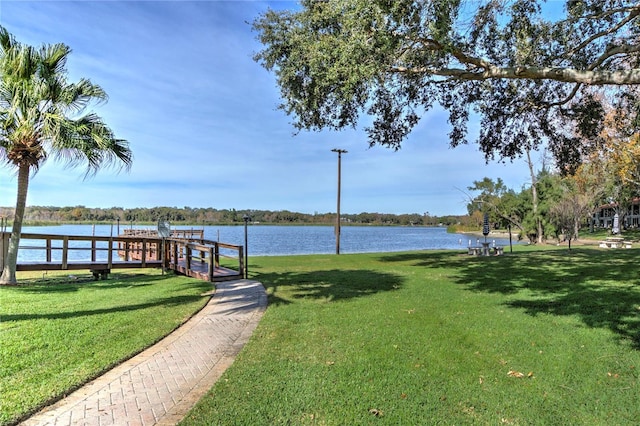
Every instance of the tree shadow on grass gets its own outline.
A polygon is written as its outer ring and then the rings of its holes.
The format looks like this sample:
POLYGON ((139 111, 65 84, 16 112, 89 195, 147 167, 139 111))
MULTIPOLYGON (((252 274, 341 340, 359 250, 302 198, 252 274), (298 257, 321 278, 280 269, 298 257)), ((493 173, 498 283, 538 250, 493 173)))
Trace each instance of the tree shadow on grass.
MULTIPOLYGON (((33 312, 14 314, 2 314, 0 319, 5 322, 44 319, 65 319, 122 312, 128 312, 158 307, 171 307, 193 303, 203 298, 204 294, 177 295, 162 297, 143 303, 123 304, 110 307, 78 310, 63 312, 33 312)), ((123 281, 109 283, 108 281, 93 281, 89 283, 77 283, 60 285, 38 284, 12 287, 13 291, 37 294, 54 293, 68 293, 78 291, 79 287, 85 288, 89 287, 95 290, 106 290, 120 288, 137 288, 155 285, 162 285, 162 283, 155 283, 166 279, 171 276, 146 276, 144 282, 133 282, 123 281)), ((192 280, 184 285, 198 288, 204 292, 213 288, 212 284, 204 281, 192 280)), ((175 288, 175 292, 183 292, 184 288, 175 288)))
POLYGON ((409 262, 418 267, 450 269, 450 279, 471 291, 503 294, 509 297, 506 306, 523 310, 530 315, 549 314, 561 316, 577 316, 586 326, 609 329, 622 339, 630 342, 635 349, 640 350, 640 275, 638 271, 638 261, 640 254, 637 250, 603 250, 592 248, 579 248, 571 251, 561 250, 523 252, 497 257, 476 257, 448 252, 402 254, 385 256, 380 260, 387 262, 409 262))
POLYGON ((9 287, 15 290, 31 293, 72 293, 82 289, 107 290, 121 288, 138 288, 152 285, 156 282, 164 280, 173 275, 145 275, 143 281, 133 279, 141 279, 141 274, 135 274, 130 275, 120 274, 114 274, 106 280, 95 280, 90 274, 80 275, 77 278, 72 274, 68 276, 54 276, 42 278, 25 279, 21 280, 19 286, 9 287))
POLYGON ((376 271, 360 270, 322 270, 309 272, 289 272, 258 274, 257 278, 262 282, 268 294, 268 305, 291 304, 297 299, 312 299, 332 301, 344 300, 368 296, 381 292, 392 291, 399 288, 403 283, 403 279, 398 275, 376 271))
POLYGON ((9 314, 1 316, 2 322, 46 319, 54 320, 61 319, 66 319, 108 314, 111 313, 121 313, 146 309, 162 306, 169 307, 192 303, 201 299, 203 297, 194 295, 195 296, 179 296, 167 298, 161 298, 150 302, 137 304, 115 306, 107 308, 101 308, 63 312, 37 313, 9 314))

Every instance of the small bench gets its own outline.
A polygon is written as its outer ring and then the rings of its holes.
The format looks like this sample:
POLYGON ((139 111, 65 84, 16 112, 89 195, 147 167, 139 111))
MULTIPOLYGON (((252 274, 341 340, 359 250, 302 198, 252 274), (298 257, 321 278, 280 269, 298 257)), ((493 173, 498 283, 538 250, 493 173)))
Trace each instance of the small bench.
POLYGON ((503 255, 504 253, 504 247, 500 246, 496 246, 492 248, 492 250, 493 254, 497 256, 498 255, 503 255))
POLYGON ((102 279, 102 280, 106 280, 110 271, 110 269, 100 268, 102 269, 91 269, 95 281, 102 279))

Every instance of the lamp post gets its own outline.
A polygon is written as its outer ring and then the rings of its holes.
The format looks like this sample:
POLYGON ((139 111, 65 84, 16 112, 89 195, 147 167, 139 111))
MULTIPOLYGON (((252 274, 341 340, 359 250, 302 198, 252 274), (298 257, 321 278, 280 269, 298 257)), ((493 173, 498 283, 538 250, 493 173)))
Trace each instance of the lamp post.
POLYGON ((337 201, 337 212, 335 232, 336 238, 336 254, 340 254, 340 230, 341 226, 340 221, 340 211, 341 189, 341 155, 348 152, 346 150, 338 149, 332 149, 332 152, 336 152, 338 155, 338 178, 337 201))
POLYGON ((244 216, 243 214, 244 226, 244 278, 247 279, 248 277, 248 230, 247 228, 249 219, 251 217, 246 214, 244 216))

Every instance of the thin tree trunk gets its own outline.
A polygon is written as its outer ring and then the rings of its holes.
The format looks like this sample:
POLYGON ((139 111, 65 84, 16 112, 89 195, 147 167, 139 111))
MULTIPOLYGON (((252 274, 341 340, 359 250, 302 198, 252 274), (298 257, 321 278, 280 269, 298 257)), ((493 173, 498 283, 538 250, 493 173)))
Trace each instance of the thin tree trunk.
POLYGON ((0 281, 0 285, 13 285, 17 284, 16 271, 18 250, 25 210, 29 179, 30 167, 27 165, 20 165, 18 169, 18 182, 16 206, 12 228, 12 232, 4 267, 0 281))
POLYGON ((543 235, 542 222, 538 214, 538 203, 537 184, 537 180, 535 174, 534 166, 530 155, 530 151, 527 147, 526 151, 527 161, 530 173, 531 180, 532 196, 532 206, 534 218, 536 225, 537 229, 536 230, 537 234, 536 239, 537 243, 542 243, 543 239, 543 235))

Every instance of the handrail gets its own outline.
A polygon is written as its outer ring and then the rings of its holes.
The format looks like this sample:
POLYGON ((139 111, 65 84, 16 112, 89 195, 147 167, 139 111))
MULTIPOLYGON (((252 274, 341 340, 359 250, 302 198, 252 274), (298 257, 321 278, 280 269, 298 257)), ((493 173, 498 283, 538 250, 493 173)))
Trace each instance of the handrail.
MULTIPOLYGON (((195 240, 184 239, 179 236, 164 239, 144 233, 115 236, 86 236, 70 235, 22 233, 19 250, 38 250, 43 252, 42 258, 18 264, 18 270, 80 269, 85 268, 102 271, 104 275, 114 267, 141 268, 163 266, 194 277, 214 281, 214 275, 222 273, 229 277, 241 277, 244 270, 244 248, 240 246, 199 238, 195 240), (220 265, 220 258, 227 259, 237 259, 237 271, 233 270, 232 262, 226 262, 225 266, 220 265), (44 241, 40 245, 33 241, 44 241), (232 250, 235 254, 225 253, 232 250)), ((1 232, 0 237, 0 266, 4 269, 11 232, 1 232)))
MULTIPOLYGON (((170 238, 176 238, 192 240, 196 239, 201 240, 204 238, 204 229, 175 229, 171 230, 170 234, 170 238)), ((128 229, 124 228, 123 231, 123 236, 149 236, 159 238, 158 231, 154 229, 128 229)))
MULTIPOLYGON (((140 261, 141 267, 145 267, 148 261, 155 261, 153 267, 162 259, 158 256, 161 239, 144 237, 104 236, 90 236, 47 234, 23 233, 21 235, 19 250, 36 250, 43 251, 43 259, 28 260, 26 264, 32 264, 35 269, 39 263, 46 270, 45 266, 51 267, 57 265, 64 270, 68 269, 72 263, 87 265, 105 265, 110 270, 118 258, 113 256, 113 251, 118 251, 127 246, 127 254, 137 250, 142 254, 140 261), (38 245, 34 241, 44 241, 43 245, 38 245), (74 259, 70 259, 69 254, 72 250, 74 259), (147 256, 148 252, 152 256, 147 256)), ((4 268, 11 232, 1 232, 2 247, 0 253, 0 266, 4 268)), ((130 256, 126 256, 119 262, 137 262, 130 256)))
MULTIPOLYGON (((242 276, 244 269, 244 250, 242 246, 235 245, 208 240, 203 239, 197 242, 185 240, 178 238, 167 238, 165 241, 166 246, 165 250, 166 260, 165 266, 192 276, 202 276, 206 274, 208 280, 213 282, 213 277, 216 269, 221 269, 220 258, 233 259, 237 259, 237 270, 234 276, 242 276), (225 254, 221 249, 231 250, 236 252, 235 256, 225 254)), ((232 269, 228 266, 223 267, 227 270, 232 269)))

